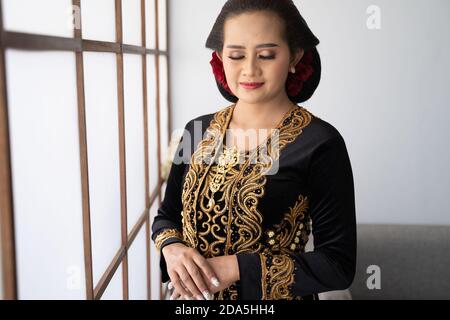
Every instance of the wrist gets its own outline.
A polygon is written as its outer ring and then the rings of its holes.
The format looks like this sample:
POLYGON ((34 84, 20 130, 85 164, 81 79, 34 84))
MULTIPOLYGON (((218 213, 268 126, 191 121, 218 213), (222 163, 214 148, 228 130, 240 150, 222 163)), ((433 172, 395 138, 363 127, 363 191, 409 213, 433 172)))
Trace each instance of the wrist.
POLYGON ((164 246, 161 250, 161 252, 165 257, 165 253, 169 252, 175 248, 178 247, 184 247, 185 245, 179 242, 175 242, 164 246))
POLYGON ((238 263, 237 254, 236 256, 235 254, 230 256, 231 258, 230 260, 232 261, 233 279, 234 279, 236 283, 236 281, 240 280, 239 264, 238 263))

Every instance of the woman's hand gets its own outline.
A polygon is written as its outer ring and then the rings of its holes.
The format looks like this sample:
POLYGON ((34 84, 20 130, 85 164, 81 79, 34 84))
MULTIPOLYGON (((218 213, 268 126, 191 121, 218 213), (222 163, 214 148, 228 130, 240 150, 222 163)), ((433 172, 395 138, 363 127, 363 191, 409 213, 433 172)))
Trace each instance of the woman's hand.
MULTIPOLYGON (((228 255, 226 256, 222 256, 211 258, 206 259, 213 271, 218 277, 220 282, 219 286, 209 285, 208 289, 211 294, 215 293, 229 287, 234 283, 239 280, 239 269, 236 255, 228 255)), ((193 296, 189 293, 187 296, 183 294, 175 287, 170 299, 191 300, 188 298, 193 296)), ((169 281, 168 287, 170 290, 173 289, 173 284, 169 281)), ((202 276, 205 277, 205 273, 204 275, 202 271, 202 276)))
POLYGON ((210 288, 216 288, 220 286, 216 273, 205 258, 196 250, 181 243, 174 243, 163 247, 162 252, 166 261, 167 269, 173 287, 175 288, 174 292, 175 294, 170 297, 175 299, 179 296, 186 298, 195 297, 200 300, 204 299, 209 300, 211 296, 210 288))

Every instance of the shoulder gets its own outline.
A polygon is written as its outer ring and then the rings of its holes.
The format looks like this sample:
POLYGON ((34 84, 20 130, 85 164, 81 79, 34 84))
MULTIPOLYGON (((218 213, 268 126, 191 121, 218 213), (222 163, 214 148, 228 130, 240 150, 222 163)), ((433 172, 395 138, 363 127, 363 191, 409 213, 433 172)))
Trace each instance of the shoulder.
POLYGON ((209 113, 211 114, 206 114, 198 116, 190 120, 186 123, 185 129, 189 130, 189 131, 193 130, 195 126, 200 125, 201 125, 201 127, 206 129, 210 122, 213 118, 214 117, 214 113, 209 113))
POLYGON ((211 123, 212 120, 226 115, 229 110, 230 110, 231 106, 226 106, 228 107, 223 107, 218 110, 218 111, 198 116, 190 120, 186 123, 185 129, 186 129, 191 132, 195 128, 202 128, 202 131, 205 131, 211 123))
POLYGON ((344 143, 344 138, 336 127, 328 121, 324 120, 305 108, 303 108, 310 116, 310 121, 308 125, 304 130, 303 134, 307 136, 308 140, 310 140, 314 144, 318 146, 324 144, 332 142, 339 143, 344 143))

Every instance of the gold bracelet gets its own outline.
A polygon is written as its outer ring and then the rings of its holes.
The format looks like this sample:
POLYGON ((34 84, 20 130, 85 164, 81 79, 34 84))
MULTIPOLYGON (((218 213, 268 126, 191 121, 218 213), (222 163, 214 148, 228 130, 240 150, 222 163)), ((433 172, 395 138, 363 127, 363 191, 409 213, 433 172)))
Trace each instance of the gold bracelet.
POLYGON ((157 250, 160 250, 161 246, 165 240, 169 239, 170 238, 175 237, 180 239, 183 240, 183 237, 181 233, 178 229, 167 229, 158 234, 155 240, 155 246, 157 250))

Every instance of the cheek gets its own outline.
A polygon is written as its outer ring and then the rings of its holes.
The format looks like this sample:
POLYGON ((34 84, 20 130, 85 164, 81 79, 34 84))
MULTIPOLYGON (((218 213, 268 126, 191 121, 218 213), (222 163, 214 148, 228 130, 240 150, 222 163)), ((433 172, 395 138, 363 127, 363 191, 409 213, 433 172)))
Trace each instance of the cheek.
POLYGON ((271 65, 270 70, 271 74, 275 77, 282 78, 286 76, 287 76, 288 68, 288 63, 287 65, 284 61, 280 61, 282 62, 275 63, 271 65))
POLYGON ((276 87, 280 86, 284 86, 284 84, 288 76, 287 69, 283 64, 273 64, 273 65, 265 69, 264 74, 264 78, 271 82, 271 85, 276 87))
MULTIPOLYGON (((261 65, 261 70, 263 77, 267 81, 278 83, 283 82, 287 79, 288 73, 288 62, 283 61, 279 61, 276 63, 268 63, 262 66, 261 65)), ((229 62, 224 65, 226 78, 230 86, 232 86, 237 83, 240 79, 241 75, 240 74, 241 67, 236 63, 229 62)))
POLYGON ((224 65, 225 71, 226 76, 228 81, 232 81, 236 79, 239 75, 239 69, 237 65, 232 63, 228 63, 227 65, 224 65))

